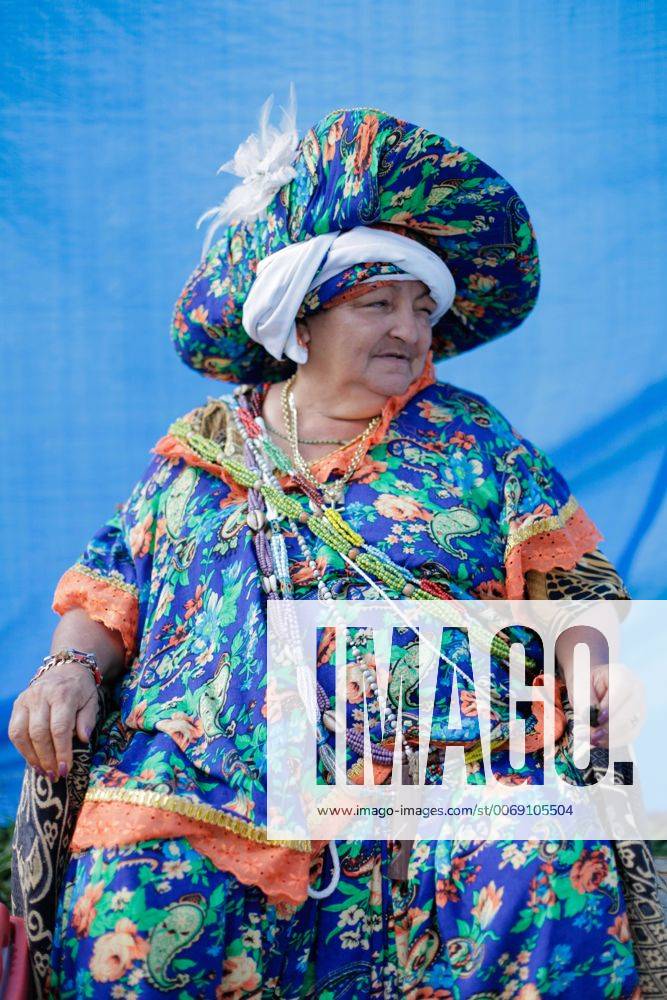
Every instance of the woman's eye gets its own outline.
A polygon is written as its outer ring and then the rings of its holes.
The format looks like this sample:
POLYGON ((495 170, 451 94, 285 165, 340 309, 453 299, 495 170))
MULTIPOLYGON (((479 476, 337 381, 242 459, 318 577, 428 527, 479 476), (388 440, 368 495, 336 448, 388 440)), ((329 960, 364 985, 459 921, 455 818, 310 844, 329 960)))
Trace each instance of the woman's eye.
POLYGON ((372 302, 368 303, 369 306, 375 306, 379 305, 382 306, 389 305, 389 304, 388 300, 377 300, 372 302))

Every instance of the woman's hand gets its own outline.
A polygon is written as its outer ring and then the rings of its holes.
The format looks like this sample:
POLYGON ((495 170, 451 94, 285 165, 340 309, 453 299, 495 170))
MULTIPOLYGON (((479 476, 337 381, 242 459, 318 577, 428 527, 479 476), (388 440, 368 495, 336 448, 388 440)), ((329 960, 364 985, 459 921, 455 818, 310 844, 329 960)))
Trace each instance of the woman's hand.
POLYGON ((575 737, 578 743, 588 742, 589 722, 591 729, 591 742, 596 747, 624 746, 634 741, 645 718, 645 697, 639 678, 627 667, 617 662, 609 663, 609 649, 620 647, 617 612, 611 603, 602 602, 596 610, 596 630, 586 626, 572 626, 556 640, 556 656, 567 686, 569 700, 574 710, 575 737), (590 695, 591 719, 583 718, 581 706, 587 698, 576 698, 575 679, 581 684, 587 684, 588 668, 582 663, 582 670, 575 670, 575 649, 579 643, 588 648, 588 654, 583 650, 584 659, 588 658, 590 663, 590 695), (612 745, 609 741, 610 691, 614 715, 611 727, 612 745))
MULTIPOLYGON (((9 739, 31 766, 46 773, 53 780, 68 773, 72 765, 72 743, 75 730, 81 741, 87 742, 96 722, 98 711, 97 687, 92 672, 83 664, 65 662, 51 667, 19 695, 14 704, 8 731, 9 739)), ((52 652, 72 648, 95 654, 100 672, 105 682, 111 682, 120 675, 125 665, 125 648, 118 632, 93 619, 82 608, 73 608, 63 615, 54 632, 51 647, 52 652)))
POLYGON ((8 730, 10 740, 31 766, 42 773, 46 773, 52 781, 65 776, 71 768, 74 731, 82 742, 88 742, 98 715, 97 685, 91 672, 85 665, 68 662, 53 666, 19 695, 14 703, 8 730))
POLYGON ((626 746, 636 739, 646 715, 646 708, 643 690, 638 677, 623 664, 614 663, 609 665, 601 664, 591 669, 591 707, 597 710, 597 724, 592 731, 591 741, 596 747, 609 747, 609 732, 610 686, 613 686, 614 712, 612 731, 613 742, 611 746, 626 746))

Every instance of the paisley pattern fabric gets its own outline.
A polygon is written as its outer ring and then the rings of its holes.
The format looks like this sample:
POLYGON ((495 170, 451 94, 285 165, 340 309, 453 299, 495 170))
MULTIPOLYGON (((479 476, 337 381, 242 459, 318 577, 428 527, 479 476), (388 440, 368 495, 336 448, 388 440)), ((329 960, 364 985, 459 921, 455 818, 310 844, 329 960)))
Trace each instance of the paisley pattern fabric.
MULTIPOLYGON (((480 997, 521 983, 513 995, 577 995, 580 986, 601 996, 630 997, 638 980, 613 847, 606 842, 552 845, 416 843, 411 854, 408 884, 376 876, 376 887, 345 874, 333 897, 318 903, 306 898, 307 885, 329 858, 317 844, 266 845, 265 746, 266 733, 265 602, 245 515, 245 492, 172 432, 159 441, 148 469, 120 510, 102 529, 59 583, 53 604, 58 612, 80 606, 102 621, 123 622, 130 665, 113 690, 115 706, 102 725, 65 881, 54 965, 65 989, 97 990, 95 948, 117 969, 129 962, 133 978, 115 984, 140 996, 159 986, 136 970, 149 962, 151 930, 171 902, 205 910, 208 890, 226 898, 216 920, 228 921, 223 945, 213 946, 210 913, 200 937, 164 973, 167 978, 222 972, 210 996, 260 996, 249 965, 247 981, 228 989, 224 963, 247 933, 241 915, 259 912, 262 976, 285 978, 284 996, 295 996, 296 973, 270 963, 273 940, 282 958, 297 940, 302 976, 335 976, 320 996, 390 996, 402 974, 414 996, 480 997), (176 889, 171 876, 151 878, 170 842, 186 852, 190 867, 176 889), (106 916, 76 935, 74 893, 90 893, 81 908, 102 906, 106 916), (120 888, 135 892, 139 883, 146 908, 109 910, 120 888), (361 902, 343 918, 363 883, 361 902), (295 921, 274 922, 282 907, 295 921), (393 905, 404 915, 401 925, 392 916, 393 905), (121 879, 114 859, 126 861, 121 879), (366 898, 375 892, 379 913, 366 898), (476 860, 460 861, 472 849, 476 860)), ((601 536, 550 461, 482 397, 436 380, 429 366, 403 397, 390 398, 346 496, 346 517, 373 543, 424 578, 475 597, 523 596, 529 571, 574 566, 583 554, 594 550, 601 536)), ((369 595, 368 583, 351 573, 331 548, 308 538, 326 581, 336 594, 356 600, 369 595)), ((190 413, 185 420, 234 455, 237 445, 223 398, 190 413)), ((313 599, 316 583, 293 538, 286 538, 297 598, 313 599)), ((347 849, 367 874, 374 866, 387 875, 391 846, 356 842, 347 849)), ((322 479, 348 461, 344 447, 313 466, 322 479)), ((530 780, 539 757, 536 750, 517 773, 504 764, 508 780, 530 780)), ((328 695, 333 694, 333 674, 324 645, 319 676, 328 695)), ((351 724, 360 680, 349 670, 351 724)), ((529 728, 540 722, 528 711, 529 728)))
MULTIPOLYGON (((172 340, 183 362, 206 375, 231 382, 279 381, 294 370, 293 362, 273 360, 260 345, 247 337, 242 325, 242 312, 259 260, 285 246, 320 234, 362 226, 383 225, 420 240, 444 259, 458 288, 454 303, 432 331, 435 359, 459 354, 516 328, 534 307, 539 287, 539 265, 535 237, 525 204, 507 180, 473 154, 439 135, 375 109, 359 108, 330 112, 304 135, 294 159, 295 178, 275 195, 263 220, 231 224, 191 276, 176 303, 172 326, 172 340)), ((382 262, 361 262, 305 299, 304 310, 309 312, 358 284, 361 271, 366 276, 392 274, 382 262)))
MULTIPOLYGON (((103 620, 99 592, 106 587, 105 608, 113 605, 114 590, 124 610, 130 588, 136 588, 137 638, 127 640, 139 653, 116 688, 118 711, 107 716, 92 767, 91 783, 76 831, 76 847, 97 844, 100 828, 135 830, 141 815, 150 830, 156 809, 217 827, 261 844, 265 839, 266 606, 245 514, 245 491, 225 481, 221 469, 209 468, 177 438, 169 435, 160 442, 148 469, 119 514, 101 531, 57 587, 54 606, 59 612, 82 604, 103 620), (86 581, 92 580, 90 605, 85 600, 86 581)), ((544 561, 572 567, 584 550, 594 549, 600 535, 545 455, 511 429, 507 421, 481 397, 433 380, 428 372, 412 386, 397 413, 392 399, 361 466, 346 492, 346 517, 371 542, 430 581, 479 597, 523 594, 525 571, 544 561)), ((367 582, 351 574, 338 553, 312 538, 313 554, 334 594, 352 599, 374 595, 367 582)), ((313 598, 315 581, 294 539, 286 538, 297 599, 313 598)), ((334 672, 322 648, 318 678, 329 696, 335 691, 334 672)), ((208 417, 220 431, 225 424, 223 400, 209 408, 208 417)), ((350 714, 360 681, 349 668, 350 714)), ((474 734, 476 722, 472 708, 465 724, 474 734)), ((271 892, 274 882, 266 872, 262 887, 271 892)), ((525 778, 536 763, 527 758, 525 778)), ((360 726, 352 713, 349 725, 360 726)))
POLYGON ((445 1000, 555 997, 576 1000, 581 997, 640 998, 622 892, 611 846, 605 842, 416 843, 406 881, 387 879, 392 847, 380 842, 340 844, 342 878, 331 898, 308 901, 300 905, 270 904, 257 888, 244 886, 192 849, 186 839, 152 840, 124 848, 91 849, 71 859, 59 908, 53 960, 55 989, 61 1000, 162 997, 237 1000, 253 998, 299 998, 445 1000))

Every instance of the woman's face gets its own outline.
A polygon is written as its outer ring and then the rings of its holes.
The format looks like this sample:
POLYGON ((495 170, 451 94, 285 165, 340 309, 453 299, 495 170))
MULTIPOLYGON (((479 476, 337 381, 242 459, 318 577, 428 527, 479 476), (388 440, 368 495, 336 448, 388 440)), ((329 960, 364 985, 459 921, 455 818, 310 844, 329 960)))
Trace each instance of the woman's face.
POLYGON ((316 313, 297 324, 298 340, 308 348, 308 361, 299 368, 309 377, 318 377, 328 390, 339 387, 348 391, 364 389, 373 394, 384 397, 402 394, 423 371, 432 338, 430 319, 435 303, 424 283, 415 279, 388 282, 356 298, 316 313))

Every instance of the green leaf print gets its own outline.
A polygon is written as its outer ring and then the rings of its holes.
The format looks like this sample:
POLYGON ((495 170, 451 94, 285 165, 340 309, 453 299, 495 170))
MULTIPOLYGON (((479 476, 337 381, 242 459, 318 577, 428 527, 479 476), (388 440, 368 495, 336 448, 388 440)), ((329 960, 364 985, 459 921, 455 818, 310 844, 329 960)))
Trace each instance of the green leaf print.
POLYGON ((533 919, 534 915, 533 911, 527 908, 525 908, 520 911, 520 917, 511 929, 511 933, 520 933, 526 930, 533 925, 533 919))
POLYGON ((243 588, 243 582, 239 581, 229 586, 225 586, 223 592, 220 612, 217 618, 218 624, 221 628, 227 627, 236 621, 237 613, 237 604, 243 588))
POLYGON ((587 893, 580 893, 575 890, 572 893, 565 901, 564 908, 565 916, 570 917, 582 912, 586 908, 589 897, 587 893))
POLYGON ((152 907, 152 908, 145 909, 143 913, 139 913, 134 917, 131 918, 140 931, 148 932, 164 919, 164 910, 152 907))
POLYGON ((175 958, 171 963, 172 969, 176 970, 185 971, 196 966, 197 964, 196 962, 190 959, 183 957, 179 958, 175 958))

